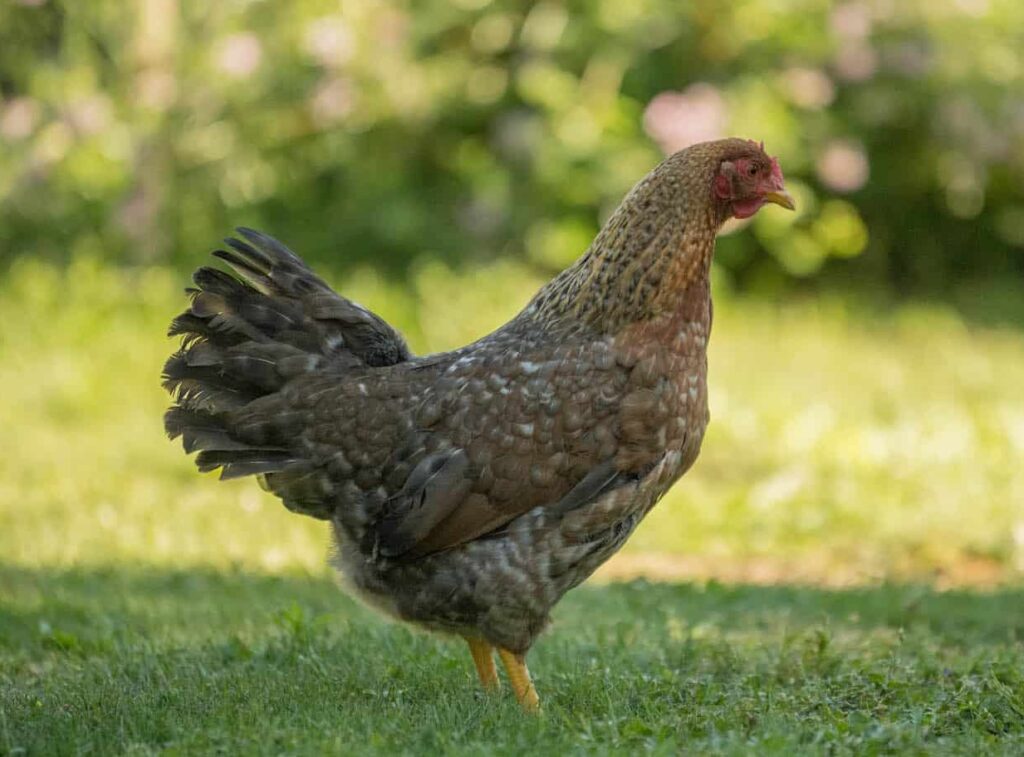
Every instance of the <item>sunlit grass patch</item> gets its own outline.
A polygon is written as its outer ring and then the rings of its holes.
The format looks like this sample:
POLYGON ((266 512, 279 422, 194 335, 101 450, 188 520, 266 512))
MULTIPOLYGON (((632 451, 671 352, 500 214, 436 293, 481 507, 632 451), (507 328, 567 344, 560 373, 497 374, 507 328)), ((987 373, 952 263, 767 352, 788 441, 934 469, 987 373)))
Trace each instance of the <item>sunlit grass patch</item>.
MULTIPOLYGON (((710 354, 712 421, 700 461, 640 528, 626 552, 684 556, 705 565, 753 563, 789 566, 806 581, 842 575, 844 581, 946 574, 990 582, 1008 579, 1024 569, 1024 383, 1024 335, 1010 329, 972 328, 948 311, 910 307, 877 314, 830 299, 769 305, 720 296, 710 354)), ((8 562, 25 565, 137 562, 322 572, 327 539, 321 524, 292 516, 250 481, 221 484, 197 474, 178 447, 164 440, 160 420, 168 400, 159 386, 160 366, 174 344, 163 336, 168 321, 182 306, 185 277, 162 268, 116 270, 83 259, 65 271, 25 261, 11 271, 0 295, 0 412, 7 433, 0 435, 0 546, 8 562)), ((442 350, 467 342, 505 321, 526 301, 539 281, 524 270, 504 265, 455 273, 433 263, 419 268, 411 288, 402 288, 366 270, 341 283, 343 292, 380 312, 406 332, 418 351, 442 350)))

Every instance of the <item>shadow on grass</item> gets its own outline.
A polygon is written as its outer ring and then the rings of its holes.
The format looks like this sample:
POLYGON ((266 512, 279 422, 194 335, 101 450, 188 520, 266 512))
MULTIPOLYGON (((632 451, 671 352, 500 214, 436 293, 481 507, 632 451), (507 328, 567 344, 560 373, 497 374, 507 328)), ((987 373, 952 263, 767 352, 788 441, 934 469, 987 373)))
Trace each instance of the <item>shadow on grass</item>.
POLYGON ((1024 680, 1019 673, 1024 632, 1024 589, 936 592, 922 586, 886 586, 840 590, 794 587, 655 584, 642 581, 585 587, 571 593, 556 610, 554 626, 530 655, 549 716, 523 736, 518 711, 508 696, 491 702, 479 692, 464 646, 387 623, 345 595, 327 577, 145 568, 38 569, 0 565, 0 749, 50 752, 172 747, 186 751, 272 752, 375 751, 445 751, 505 745, 508 751, 573 749, 582 738, 620 749, 723 738, 777 740, 782 752, 811 738, 849 739, 851 717, 864 717, 863 736, 891 748, 899 745, 891 734, 871 730, 872 717, 896 718, 898 738, 920 738, 920 717, 938 718, 929 738, 948 735, 970 744, 1012 732, 1024 702, 1024 680), (816 736, 794 725, 815 718, 816 736), (973 691, 968 705, 961 704, 961 691, 973 691))
MULTIPOLYGON (((0 564, 0 651, 9 658, 27 659, 58 649, 80 652, 101 651, 133 639, 163 646, 199 643, 229 636, 258 637, 260 633, 306 633, 315 628, 393 627, 343 593, 329 577, 312 575, 270 575, 237 571, 175 570, 146 567, 31 569, 0 564)), ((903 632, 918 629, 954 644, 958 639, 1002 641, 1024 638, 1024 587, 984 591, 937 591, 921 585, 886 585, 839 589, 787 585, 767 586, 646 582, 638 581, 585 586, 569 594, 556 609, 554 635, 565 632, 622 630, 636 623, 649 627, 666 624, 686 628, 713 628, 734 633, 756 633, 813 625, 826 626, 834 631, 884 629, 903 632)))

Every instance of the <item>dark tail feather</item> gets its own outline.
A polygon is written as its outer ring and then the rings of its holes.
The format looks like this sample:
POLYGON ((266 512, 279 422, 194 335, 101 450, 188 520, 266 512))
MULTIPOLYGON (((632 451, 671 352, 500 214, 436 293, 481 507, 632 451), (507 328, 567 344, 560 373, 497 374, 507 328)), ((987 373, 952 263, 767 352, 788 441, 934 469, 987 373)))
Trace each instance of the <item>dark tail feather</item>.
POLYGON ((201 472, 208 472, 222 467, 220 479, 225 480, 248 475, 269 473, 283 470, 292 465, 304 462, 286 451, 281 451, 254 449, 246 449, 242 451, 229 451, 207 450, 200 452, 196 459, 197 466, 201 472))
POLYGON ((189 454, 198 450, 223 451, 248 450, 251 446, 232 437, 217 416, 207 412, 194 410, 187 410, 179 406, 170 408, 165 415, 164 421, 166 432, 171 439, 181 437, 184 450, 189 454))
POLYGON ((239 276, 211 267, 200 267, 193 276, 194 287, 187 290, 191 306, 172 321, 168 334, 182 337, 181 347, 164 365, 163 384, 176 403, 165 415, 165 428, 171 439, 181 437, 186 453, 199 452, 196 463, 203 472, 220 468, 222 479, 256 474, 266 478, 292 508, 319 517, 328 517, 323 508, 321 474, 304 458, 298 438, 310 420, 277 394, 287 383, 306 373, 391 365, 412 356, 400 335, 378 316, 339 295, 311 271, 299 257, 272 238, 250 229, 237 229, 241 239, 226 239, 227 248, 213 253, 239 276))

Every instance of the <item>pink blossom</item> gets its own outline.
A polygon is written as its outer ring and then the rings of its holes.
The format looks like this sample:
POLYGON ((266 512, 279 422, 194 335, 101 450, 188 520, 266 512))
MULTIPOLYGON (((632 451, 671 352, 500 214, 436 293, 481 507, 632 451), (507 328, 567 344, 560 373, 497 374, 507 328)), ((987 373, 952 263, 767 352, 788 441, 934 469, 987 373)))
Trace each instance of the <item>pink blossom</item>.
POLYGON ((343 78, 328 78, 320 83, 317 87, 310 102, 311 111, 314 119, 319 125, 326 126, 336 123, 341 120, 351 112, 353 105, 352 87, 349 81, 343 78))
POLYGON ((31 134, 35 127, 39 117, 39 107, 35 101, 27 97, 18 97, 7 102, 0 110, 0 135, 10 140, 18 140, 23 139, 31 134))
POLYGON ((339 18, 325 17, 313 21, 307 28, 304 40, 304 47, 307 53, 319 63, 326 67, 338 67, 344 65, 352 58, 354 51, 354 44, 351 32, 343 20, 339 18))
POLYGON ((221 42, 217 58, 217 62, 222 71, 235 78, 243 78, 252 74, 258 67, 262 59, 262 46, 258 37, 254 33, 244 32, 231 35, 221 42))
POLYGON ((822 183, 834 191, 845 193, 856 191, 865 185, 869 177, 869 162, 863 146, 857 141, 837 139, 830 141, 819 155, 816 164, 817 174, 822 183))
POLYGON ((872 22, 869 8, 863 2, 847 2, 836 6, 832 11, 830 19, 830 26, 837 36, 846 40, 865 40, 871 32, 872 22))
POLYGON ((656 141, 666 154, 673 153, 693 144, 722 137, 726 126, 727 110, 724 98, 716 88, 706 83, 695 83, 682 92, 674 91, 662 92, 652 99, 644 112, 644 127, 649 136, 656 141))
POLYGON ((845 44, 840 47, 834 62, 836 73, 843 79, 850 81, 864 81, 873 76, 878 67, 878 56, 872 47, 866 43, 845 44))
POLYGON ((809 109, 820 109, 830 104, 835 96, 835 88, 830 78, 821 69, 793 67, 784 72, 782 76, 783 84, 790 100, 797 105, 809 109))

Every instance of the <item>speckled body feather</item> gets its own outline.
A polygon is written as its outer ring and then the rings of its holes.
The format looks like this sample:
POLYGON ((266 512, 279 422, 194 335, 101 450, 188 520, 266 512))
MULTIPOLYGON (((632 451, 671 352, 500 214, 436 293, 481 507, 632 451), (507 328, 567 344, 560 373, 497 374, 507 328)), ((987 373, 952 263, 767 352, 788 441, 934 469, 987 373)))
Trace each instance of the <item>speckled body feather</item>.
POLYGON ((209 268, 198 270, 191 308, 175 321, 170 332, 185 335, 183 349, 168 361, 164 383, 177 399, 165 422, 171 436, 181 435, 202 469, 222 468, 224 477, 254 474, 292 510, 331 521, 337 545, 336 565, 347 583, 367 601, 404 620, 525 653, 546 624, 553 605, 615 552, 665 491, 697 458, 708 420, 706 347, 712 321, 708 278, 715 235, 728 214, 707 190, 721 161, 753 149, 746 141, 730 140, 692 147, 666 160, 633 189, 580 260, 541 290, 517 317, 490 335, 454 352, 413 358, 399 335, 376 316, 336 294, 280 243, 248 229, 219 254, 243 279, 209 268))

